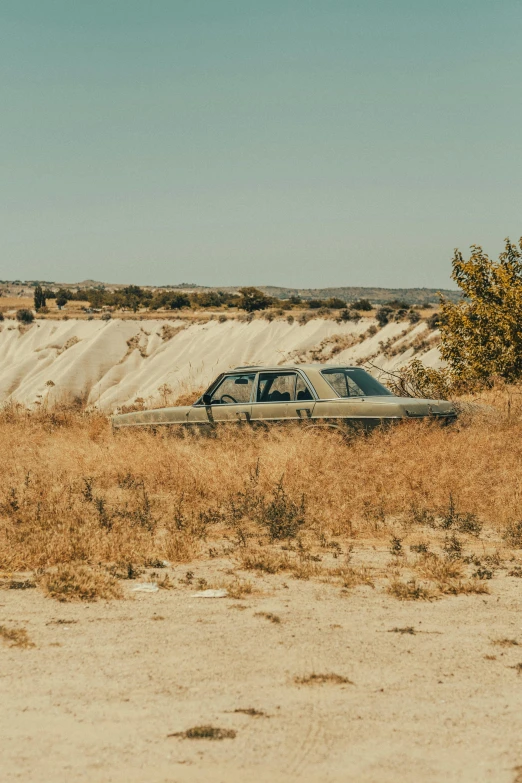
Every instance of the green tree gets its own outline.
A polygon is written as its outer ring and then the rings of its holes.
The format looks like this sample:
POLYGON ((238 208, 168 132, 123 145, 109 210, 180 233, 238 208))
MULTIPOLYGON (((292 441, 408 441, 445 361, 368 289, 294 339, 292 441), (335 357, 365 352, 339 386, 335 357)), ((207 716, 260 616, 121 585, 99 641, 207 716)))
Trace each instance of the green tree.
POLYGON ((471 246, 471 257, 466 261, 458 249, 454 253, 452 277, 462 291, 464 298, 459 303, 452 303, 441 297, 441 315, 439 327, 441 332, 441 355, 448 365, 455 382, 481 382, 497 375, 509 381, 519 380, 522 376, 522 237, 517 245, 505 239, 505 249, 496 261, 490 259, 480 246, 471 246))
POLYGON ((238 307, 249 312, 266 309, 272 302, 271 298, 267 296, 261 291, 254 287, 245 287, 240 289, 239 294, 240 292, 241 297, 238 303, 238 307))
POLYGON ((187 294, 181 293, 176 293, 178 294, 171 295, 168 302, 168 305, 172 310, 181 309, 184 307, 190 307, 191 303, 189 298, 187 294))
POLYGON ((43 289, 40 285, 36 285, 34 292, 34 306, 36 311, 39 311, 41 308, 46 306, 46 300, 43 289))

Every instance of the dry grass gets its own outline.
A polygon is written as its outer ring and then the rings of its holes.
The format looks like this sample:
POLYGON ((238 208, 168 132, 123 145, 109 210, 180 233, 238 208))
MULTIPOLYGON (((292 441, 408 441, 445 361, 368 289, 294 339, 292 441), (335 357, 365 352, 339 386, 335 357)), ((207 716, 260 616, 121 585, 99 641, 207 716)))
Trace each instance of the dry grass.
POLYGON ((273 613, 267 612, 259 612, 255 613, 256 618, 257 617, 262 617, 270 622, 274 624, 280 624, 281 620, 279 616, 273 613))
POLYGON ((509 638, 500 638, 502 639, 497 639, 492 641, 492 643, 498 646, 505 647, 519 646, 519 642, 515 639, 509 638))
POLYGON ((239 553, 239 560, 241 565, 244 569, 262 572, 269 574, 274 574, 288 569, 290 565, 290 561, 288 555, 272 549, 258 547, 242 548, 239 553))
POLYGON ((363 567, 356 568, 351 566, 346 565, 334 569, 329 573, 333 576, 337 576, 341 578, 343 587, 349 589, 361 585, 375 587, 375 580, 369 568, 363 566, 363 567))
POLYGON ((301 677, 296 677, 294 681, 296 684, 305 685, 310 685, 333 684, 339 685, 348 684, 354 684, 349 678, 333 673, 317 674, 319 673, 314 673, 301 677))
POLYGON ((390 583, 387 589, 389 594, 400 600, 431 600, 434 596, 433 590, 432 592, 427 585, 417 582, 414 578, 407 581, 402 581, 399 579, 393 579, 390 583))
POLYGON ((94 601, 100 599, 122 598, 122 589, 120 583, 112 576, 100 570, 95 570, 86 565, 62 564, 54 571, 44 574, 41 581, 45 593, 49 596, 63 602, 82 600, 83 601, 94 601))
POLYGON ((231 729, 226 729, 210 726, 212 725, 203 725, 199 726, 193 727, 185 731, 172 733, 167 735, 169 737, 177 737, 185 739, 196 739, 219 740, 236 737, 236 731, 231 729))
POLYGON ((33 642, 30 639, 26 630, 22 628, 8 628, 2 625, 0 628, 0 639, 11 647, 14 647, 27 649, 35 646, 33 642))
MULTIPOLYGON (((442 428, 426 422, 413 422, 346 441, 334 432, 274 428, 268 432, 229 429, 213 437, 196 437, 165 430, 156 434, 144 431, 113 433, 105 417, 65 407, 31 413, 12 405, 0 413, 0 569, 12 572, 60 567, 58 575, 49 571, 41 582, 49 594, 76 597, 116 594, 116 584, 99 565, 132 563, 135 569, 156 561, 190 562, 218 549, 250 571, 268 575, 286 571, 295 578, 340 577, 346 587, 374 584, 388 574, 356 563, 338 567, 334 559, 353 545, 388 552, 390 539, 400 542, 400 555, 393 560, 410 573, 393 575, 389 591, 399 599, 487 591, 485 580, 522 546, 520 503, 522 488, 522 425, 519 390, 511 388, 491 391, 482 401, 494 407, 489 411, 464 416, 454 427, 442 428), (418 551, 417 561, 409 565, 406 551, 418 551), (489 554, 500 547, 501 556, 489 554)), ((234 592, 248 595, 246 582, 234 592)))

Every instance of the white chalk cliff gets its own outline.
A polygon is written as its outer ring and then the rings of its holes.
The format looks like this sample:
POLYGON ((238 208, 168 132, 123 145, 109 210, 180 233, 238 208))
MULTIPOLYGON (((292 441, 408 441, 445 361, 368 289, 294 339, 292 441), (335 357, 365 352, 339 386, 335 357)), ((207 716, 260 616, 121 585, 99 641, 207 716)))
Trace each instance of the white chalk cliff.
POLYGON ((27 328, 9 319, 0 324, 0 402, 13 400, 32 407, 46 400, 78 398, 109 412, 142 398, 151 404, 160 399, 160 388, 174 400, 179 393, 208 385, 217 374, 237 365, 252 364, 280 365, 287 362, 318 361, 339 364, 363 364, 368 360, 386 370, 405 365, 415 354, 428 366, 437 367, 441 364, 437 343, 437 333, 429 330, 425 322, 410 326, 407 322, 389 323, 372 335, 367 330, 377 323, 369 319, 339 324, 332 320, 313 319, 302 325, 296 321, 256 319, 249 323, 230 319, 222 323, 216 320, 188 325, 186 321, 138 320, 37 320, 27 328))

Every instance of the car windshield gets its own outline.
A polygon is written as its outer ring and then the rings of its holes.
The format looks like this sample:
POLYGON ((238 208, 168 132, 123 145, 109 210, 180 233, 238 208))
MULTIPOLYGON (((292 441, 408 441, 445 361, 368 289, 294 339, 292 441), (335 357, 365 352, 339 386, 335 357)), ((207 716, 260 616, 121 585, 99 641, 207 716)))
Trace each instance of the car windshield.
POLYGON ((392 395, 392 392, 382 385, 372 376, 364 370, 360 368, 333 368, 323 370, 321 373, 325 379, 340 398, 371 396, 379 396, 392 395))
POLYGON ((216 388, 212 392, 211 405, 224 404, 248 403, 250 401, 255 374, 243 374, 241 375, 235 375, 225 376, 216 388))

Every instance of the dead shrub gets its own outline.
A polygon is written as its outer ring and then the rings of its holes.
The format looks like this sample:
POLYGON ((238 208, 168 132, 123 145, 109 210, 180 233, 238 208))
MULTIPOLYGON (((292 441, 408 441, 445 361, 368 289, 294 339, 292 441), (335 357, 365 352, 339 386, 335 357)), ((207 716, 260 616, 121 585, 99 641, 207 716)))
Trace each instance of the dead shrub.
POLYGON ((274 624, 280 624, 281 620, 279 616, 269 612, 256 612, 254 616, 258 617, 262 617, 270 622, 274 624))
POLYGON ((242 568, 249 570, 255 570, 270 574, 274 574, 288 569, 290 564, 288 556, 275 550, 264 548, 248 548, 240 551, 240 560, 242 568))
POLYGON ((26 630, 22 628, 9 628, 2 625, 0 628, 0 638, 11 647, 23 648, 25 649, 35 647, 35 645, 30 639, 26 630))
POLYGON ((210 726, 212 725, 202 725, 189 728, 188 730, 181 732, 176 732, 166 735, 169 737, 177 737, 185 739, 197 739, 216 740, 231 739, 236 737, 236 731, 231 729, 226 729, 210 726))
POLYGON ((438 584, 438 588, 441 594, 446 595, 460 595, 483 594, 489 594, 489 589, 483 580, 472 578, 465 580, 450 580, 438 584))
POLYGON ((115 599, 123 597, 122 587, 115 577, 103 571, 94 569, 86 565, 79 564, 65 564, 58 567, 55 571, 44 574, 41 580, 41 585, 46 595, 63 602, 74 601, 95 601, 99 599, 115 599))
POLYGON ((508 545, 517 548, 522 548, 522 521, 515 522, 510 522, 507 526, 505 530, 503 535, 505 540, 508 545))
POLYGON ((430 553, 421 558, 415 566, 416 571, 424 578, 439 583, 443 583, 449 580, 460 579, 463 575, 463 566, 462 562, 450 559, 444 559, 432 553, 430 553))
POLYGON ((370 569, 364 566, 358 568, 346 565, 334 569, 330 571, 331 575, 340 577, 344 588, 349 589, 361 585, 375 587, 374 579, 370 570, 370 569))
POLYGON ((419 583, 414 579, 405 582, 398 579, 393 579, 387 589, 388 593, 400 600, 431 600, 435 595, 426 586, 419 583))
POLYGON ((348 684, 353 685, 354 683, 347 677, 334 673, 327 673, 323 674, 313 673, 308 675, 300 677, 296 677, 294 680, 296 684, 303 685, 315 685, 330 684, 341 685, 348 684))

